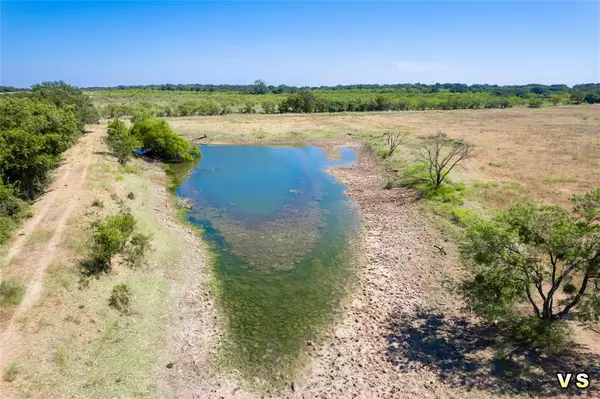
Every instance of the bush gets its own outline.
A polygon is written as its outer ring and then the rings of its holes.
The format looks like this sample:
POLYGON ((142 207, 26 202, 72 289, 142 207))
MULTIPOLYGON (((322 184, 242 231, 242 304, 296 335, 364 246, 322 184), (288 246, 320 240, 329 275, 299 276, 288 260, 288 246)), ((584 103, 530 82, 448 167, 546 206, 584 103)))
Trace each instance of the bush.
POLYGON ((133 192, 129 192, 127 196, 127 198, 131 200, 135 199, 135 194, 133 192))
POLYGON ((116 157, 121 165, 125 165, 130 158, 133 152, 141 147, 141 143, 138 138, 132 135, 130 131, 120 119, 116 119, 108 124, 108 136, 104 139, 111 154, 116 157))
POLYGON ((96 207, 103 208, 104 206, 103 202, 100 200, 99 199, 95 199, 92 203, 91 205, 94 207, 96 207))
POLYGON ((137 234, 133 234, 130 241, 126 247, 124 253, 124 260, 127 265, 131 267, 139 266, 146 254, 150 249, 151 236, 140 233, 135 233, 137 234))
POLYGON ((10 365, 5 372, 3 376, 3 380, 7 382, 11 382, 14 381, 21 370, 21 368, 18 363, 14 362, 10 364, 10 365))
POLYGON ((53 82, 35 85, 31 93, 20 94, 19 96, 7 95, 0 97, 0 173, 3 183, 12 185, 22 199, 32 199, 43 191, 43 187, 47 183, 49 171, 58 164, 61 154, 73 144, 86 123, 98 122, 98 115, 89 98, 80 90, 63 82, 53 82))
POLYGON ((510 326, 508 338, 514 343, 536 350, 540 350, 549 354, 558 352, 565 348, 570 341, 570 330, 567 324, 563 321, 553 321, 542 319, 538 317, 528 317, 518 319, 510 326))
POLYGON ((26 202, 16 196, 14 188, 9 185, 4 185, 0 180, 0 243, 3 243, 11 237, 12 233, 22 218, 29 216, 30 209, 26 202))
POLYGON ((264 113, 269 114, 273 114, 276 112, 277 106, 277 102, 274 100, 266 100, 261 103, 261 107, 264 113))
POLYGON ((113 260, 116 255, 122 255, 124 263, 130 266, 135 266, 139 264, 150 247, 151 236, 135 232, 136 221, 129 211, 122 211, 120 214, 106 217, 91 224, 92 232, 90 243, 90 252, 88 258, 81 263, 84 274, 91 275, 111 272, 113 260))
POLYGON ((26 291, 24 284, 18 281, 11 279, 4 279, 0 284, 0 306, 15 306, 21 303, 26 291))
POLYGON ((91 251, 89 257, 82 265, 88 274, 108 273, 111 270, 113 257, 122 251, 134 230, 136 222, 132 215, 128 212, 124 212, 115 216, 110 216, 92 223, 91 251))
POLYGON ((134 124, 131 130, 131 134, 137 138, 142 143, 142 147, 148 151, 148 155, 153 156, 164 161, 184 162, 191 161, 200 156, 200 152, 197 146, 191 144, 186 140, 173 132, 166 121, 154 118, 149 118, 134 124))
POLYGON ((454 208, 452 211, 452 218, 454 222, 459 224, 463 226, 467 226, 472 222, 474 221, 475 217, 475 216, 471 210, 463 208, 454 208))
POLYGON ((109 298, 109 306, 117 310, 123 314, 129 313, 130 309, 130 302, 131 292, 127 283, 121 283, 114 286, 111 294, 109 298))
POLYGON ((45 82, 32 86, 32 92, 35 96, 46 100, 60 108, 65 109, 69 106, 73 107, 75 111, 78 126, 79 130, 83 131, 86 124, 99 123, 99 114, 92 103, 91 99, 78 88, 67 84, 61 80, 56 82, 45 82))
POLYGON ((528 107, 531 108, 538 108, 542 107, 543 103, 544 103, 543 100, 538 97, 534 97, 528 100, 528 107))

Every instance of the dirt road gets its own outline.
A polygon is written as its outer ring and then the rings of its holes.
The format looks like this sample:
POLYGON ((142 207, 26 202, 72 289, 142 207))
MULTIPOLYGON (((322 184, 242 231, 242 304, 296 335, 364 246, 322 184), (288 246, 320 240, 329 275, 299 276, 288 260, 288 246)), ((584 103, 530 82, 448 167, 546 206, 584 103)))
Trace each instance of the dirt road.
POLYGON ((27 313, 40 297, 45 273, 48 266, 54 259, 58 247, 62 241, 64 229, 70 216, 80 200, 82 185, 85 181, 88 169, 94 157, 93 152, 99 142, 101 131, 95 130, 84 135, 77 144, 66 153, 65 162, 56 170, 53 183, 49 186, 48 191, 33 207, 33 218, 29 219, 17 233, 16 238, 11 245, 3 262, 5 268, 2 273, 4 278, 18 274, 18 279, 26 285, 26 292, 21 304, 10 313, 6 312, 1 315, 0 324, 3 329, 0 338, 0 350, 2 367, 9 364, 20 350, 19 339, 19 320, 27 313), (48 242, 40 242, 42 237, 48 242))

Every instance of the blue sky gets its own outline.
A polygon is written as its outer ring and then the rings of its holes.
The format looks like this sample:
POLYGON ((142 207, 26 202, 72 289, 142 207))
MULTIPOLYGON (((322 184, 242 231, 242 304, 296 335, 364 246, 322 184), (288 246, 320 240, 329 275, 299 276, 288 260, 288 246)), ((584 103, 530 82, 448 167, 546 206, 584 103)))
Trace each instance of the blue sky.
POLYGON ((409 2, 118 2, 15 2, 1 1, 0 84, 24 87, 44 80, 63 80, 79 86, 106 86, 123 84, 212 83, 248 84, 260 77, 270 84, 307 85, 327 85, 360 83, 449 82, 503 84, 600 82, 600 6, 598 1, 536 2, 431 1, 409 2))

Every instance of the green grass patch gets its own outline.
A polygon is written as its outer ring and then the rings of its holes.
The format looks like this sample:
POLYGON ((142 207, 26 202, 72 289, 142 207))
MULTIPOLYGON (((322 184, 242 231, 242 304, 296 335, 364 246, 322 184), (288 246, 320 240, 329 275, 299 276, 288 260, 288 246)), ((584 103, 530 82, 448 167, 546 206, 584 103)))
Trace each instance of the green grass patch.
POLYGON ((452 209, 452 220, 456 223, 464 227, 468 226, 469 224, 473 222, 476 217, 473 211, 469 209, 456 207, 456 208, 452 209))
POLYGON ((503 167, 504 165, 504 163, 499 161, 490 161, 488 165, 490 166, 497 167, 503 167))
POLYGON ((480 188, 487 189, 499 187, 497 182, 486 182, 476 181, 473 186, 476 188, 480 188))
POLYGON ((576 180, 572 178, 564 177, 551 177, 544 180, 546 181, 544 182, 552 184, 557 183, 572 183, 576 182, 576 180))
POLYGON ((123 173, 130 174, 138 174, 138 170, 136 166, 130 165, 129 164, 122 166, 122 168, 121 169, 123 173))
POLYGON ((13 382, 17 377, 21 370, 21 369, 20 365, 16 362, 12 362, 9 366, 4 373, 3 378, 4 381, 9 382, 13 382))
POLYGON ((511 190, 516 190, 520 188, 521 187, 520 183, 516 182, 507 182, 502 185, 503 188, 511 190))
POLYGON ((17 280, 11 279, 4 279, 0 284, 0 306, 4 306, 9 307, 15 306, 21 303, 26 291, 25 285, 17 280))

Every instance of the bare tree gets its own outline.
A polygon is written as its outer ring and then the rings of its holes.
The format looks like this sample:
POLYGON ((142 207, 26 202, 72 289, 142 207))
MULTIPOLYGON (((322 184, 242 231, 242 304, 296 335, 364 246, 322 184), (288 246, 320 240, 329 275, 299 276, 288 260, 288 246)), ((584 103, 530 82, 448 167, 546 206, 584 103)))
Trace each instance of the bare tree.
POLYGON ((430 180, 434 187, 439 187, 447 176, 457 164, 469 158, 473 149, 473 145, 461 139, 454 139, 448 138, 446 134, 440 131, 434 136, 429 137, 428 141, 423 146, 424 149, 423 160, 428 167, 430 180))
POLYGON ((382 136, 387 138, 388 145, 389 147, 388 151, 387 156, 391 156, 396 149, 408 136, 410 132, 403 130, 399 130, 396 132, 385 132, 382 136))

